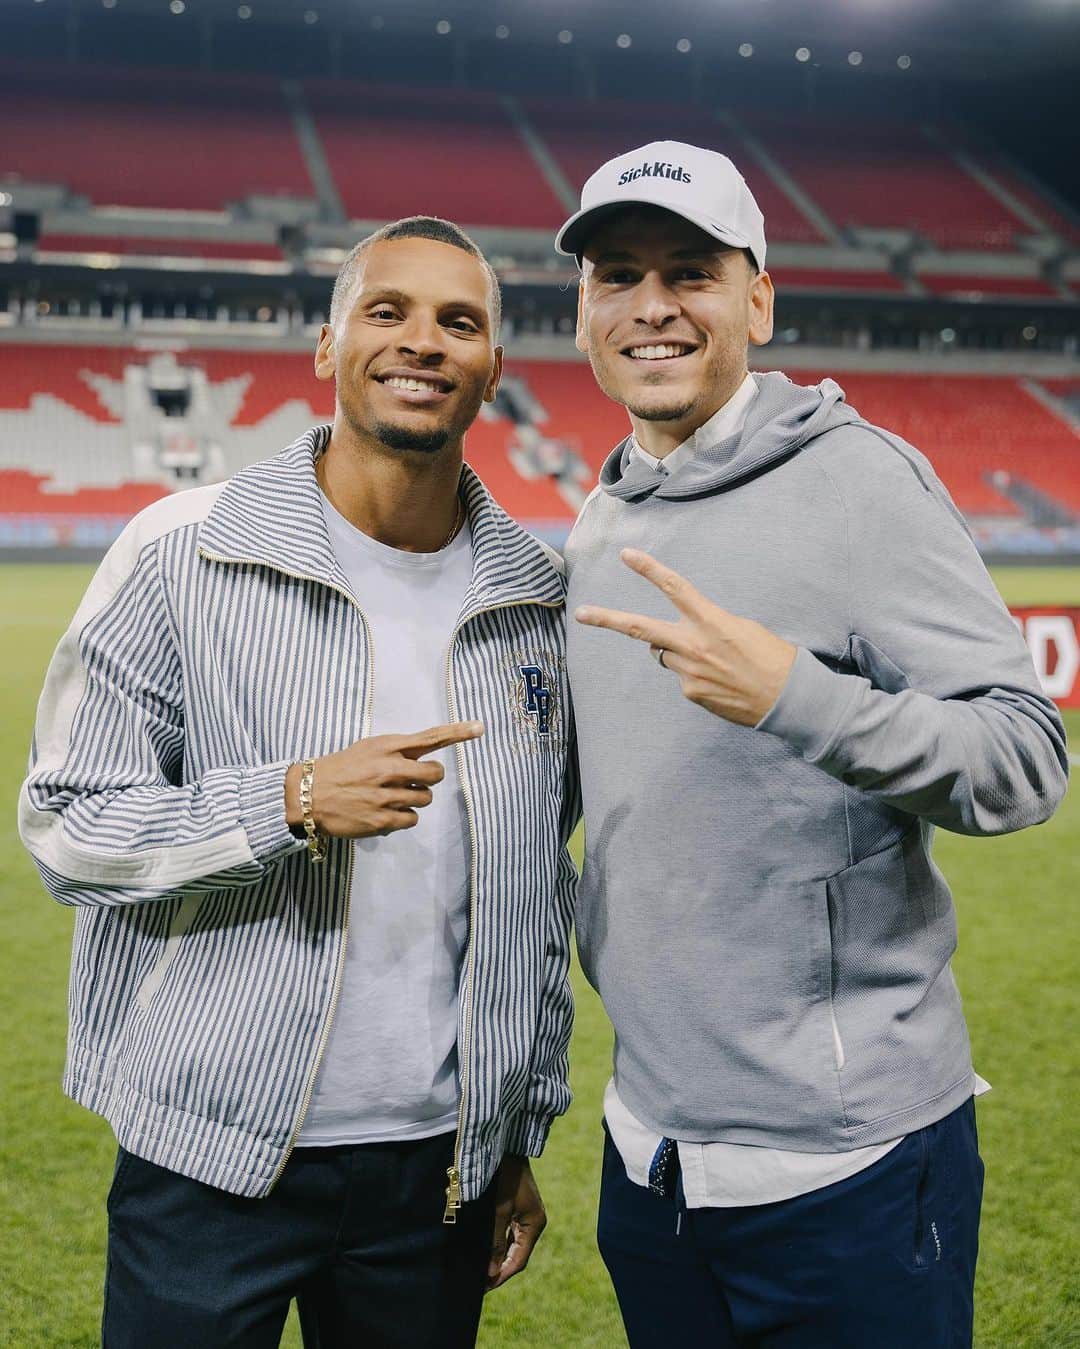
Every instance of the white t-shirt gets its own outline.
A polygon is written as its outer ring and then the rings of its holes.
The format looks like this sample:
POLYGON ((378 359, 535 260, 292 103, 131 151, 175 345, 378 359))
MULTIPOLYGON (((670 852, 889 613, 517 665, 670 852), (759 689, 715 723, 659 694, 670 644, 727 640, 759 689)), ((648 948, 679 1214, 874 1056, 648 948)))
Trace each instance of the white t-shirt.
MULTIPOLYGON (((455 748, 433 755, 447 770, 414 828, 355 841, 348 939, 339 997, 330 1034, 298 1141, 301 1146, 324 1146, 428 1137, 456 1128, 459 1099, 457 1040, 459 981, 468 928, 469 838, 455 748)), ((332 547, 367 622, 373 647, 372 735, 414 732, 449 721, 446 658, 472 572, 471 538, 467 524, 448 547, 435 554, 409 553, 385 546, 353 527, 323 498, 332 547)))

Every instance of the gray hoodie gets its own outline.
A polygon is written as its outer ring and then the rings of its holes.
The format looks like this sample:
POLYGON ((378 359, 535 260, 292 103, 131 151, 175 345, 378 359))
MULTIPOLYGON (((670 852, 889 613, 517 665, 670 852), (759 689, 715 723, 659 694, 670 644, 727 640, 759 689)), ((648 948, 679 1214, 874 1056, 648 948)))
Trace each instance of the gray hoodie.
POLYGON ((585 602, 669 618, 677 616, 659 592, 620 563, 620 547, 645 548, 733 613, 756 619, 799 646, 795 665, 775 706, 755 728, 730 724, 684 699, 675 675, 656 666, 642 643, 570 622, 568 666, 578 728, 586 829, 586 861, 577 914, 581 962, 614 1023, 616 1084, 621 1098, 640 1121, 669 1136, 822 1152, 883 1142, 941 1118, 970 1095, 974 1084, 966 1029, 950 965, 957 932, 949 888, 930 857, 934 826, 977 836, 1010 832, 1048 819, 1064 792, 1067 770, 1064 729, 1054 704, 1042 692, 1021 635, 998 596, 958 513, 927 460, 908 444, 859 418, 832 379, 808 389, 772 372, 761 377, 742 432, 696 453, 666 477, 631 455, 629 440, 612 452, 568 542, 569 610, 585 602))

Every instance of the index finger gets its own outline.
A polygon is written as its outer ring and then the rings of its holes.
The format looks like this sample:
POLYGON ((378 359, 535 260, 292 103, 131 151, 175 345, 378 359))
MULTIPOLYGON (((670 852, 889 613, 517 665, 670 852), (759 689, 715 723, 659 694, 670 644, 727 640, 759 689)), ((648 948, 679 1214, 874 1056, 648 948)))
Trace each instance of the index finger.
POLYGON ((620 633, 634 639, 667 649, 681 650, 683 642, 683 635, 679 625, 665 620, 653 619, 643 615, 583 604, 575 610, 574 618, 584 625, 603 628, 620 633))
POLYGON ((418 759, 424 755, 432 753, 455 744, 469 741, 480 737, 484 731, 483 723, 474 720, 440 725, 409 735, 397 736, 397 743, 392 749, 408 758, 418 759))
POLYGON ((619 554, 626 565, 652 583, 666 595, 680 612, 691 619, 701 617, 704 608, 709 602, 686 578, 642 550, 626 548, 619 554))

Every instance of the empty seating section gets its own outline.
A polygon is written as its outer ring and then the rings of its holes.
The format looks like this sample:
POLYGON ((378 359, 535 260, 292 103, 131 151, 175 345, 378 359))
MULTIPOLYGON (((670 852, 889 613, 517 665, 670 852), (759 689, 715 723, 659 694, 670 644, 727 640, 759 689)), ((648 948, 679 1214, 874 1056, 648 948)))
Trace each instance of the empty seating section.
MULTIPOLYGON (((80 370, 89 369, 118 380, 122 379, 124 367, 134 356, 133 352, 121 348, 72 345, 25 345, 5 342, 0 349, 0 416, 15 411, 29 411, 35 396, 46 395, 59 400, 91 421, 118 424, 118 420, 98 399, 90 386, 80 375, 80 370)), ((0 435, 0 452, 13 450, 8 434, 0 435)), ((33 462, 28 462, 21 466, 33 470, 33 462)))
MULTIPOLYGON (((607 452, 630 431, 625 412, 599 391, 588 367, 576 361, 560 362, 509 359, 507 377, 523 379, 547 416, 538 426, 545 435, 561 441, 589 467, 590 475, 585 487, 590 490, 607 452)), ((479 420, 470 431, 466 440, 467 458, 508 512, 523 520, 570 522, 574 514, 551 482, 542 478, 525 481, 517 472, 507 454, 514 432, 506 421, 479 420)))
POLYGON ((832 124, 823 119, 780 120, 760 116, 746 120, 770 151, 839 227, 898 227, 915 229, 940 248, 1010 248, 1016 235, 1031 231, 916 126, 878 122, 847 122, 832 124))
POLYGON ((920 272, 917 278, 931 294, 958 297, 977 295, 998 298, 1031 298, 1058 299, 1058 292, 1043 279, 979 274, 948 274, 920 272))
POLYGON ((305 86, 305 94, 341 198, 349 218, 375 221, 417 214, 441 215, 468 226, 494 225, 554 229, 567 214, 550 188, 498 97, 461 90, 447 91, 407 90, 322 82, 305 86))
POLYGON ((73 235, 48 233, 40 235, 37 245, 38 254, 43 257, 58 253, 109 253, 127 256, 158 257, 185 257, 226 260, 280 261, 284 256, 279 246, 271 243, 231 240, 205 240, 164 237, 152 238, 127 236, 73 235))
MULTIPOLYGON (((793 370, 795 381, 810 384, 830 373, 845 388, 849 402, 868 419, 900 434, 928 456, 963 511, 970 516, 1016 517, 1017 507, 993 487, 988 476, 1000 470, 1016 476, 1080 513, 1080 439, 1063 407, 1060 418, 1015 377, 903 374, 793 370)), ((121 382, 126 365, 147 360, 146 354, 118 348, 3 344, 0 348, 0 515, 59 512, 105 515, 129 513, 162 493, 157 485, 130 481, 131 453, 123 423, 100 399, 87 376, 121 382)), ((205 351, 182 354, 178 361, 203 368, 222 406, 234 408, 222 437, 229 467, 274 453, 308 425, 332 416, 332 390, 314 379, 308 354, 205 351)), ((599 392, 585 363, 509 360, 508 375, 523 380, 547 416, 537 424, 542 434, 560 442, 589 467, 589 487, 606 454, 629 430, 624 411, 599 392)), ((548 478, 522 478, 508 455, 514 439, 514 426, 502 419, 478 421, 467 438, 467 457, 509 511, 525 521, 569 521, 573 512, 548 478)), ((1063 400, 1078 392, 1076 380, 1047 380, 1044 387, 1063 400)))
POLYGON ((606 160, 642 144, 660 140, 676 140, 700 144, 727 154, 737 163, 765 216, 767 236, 771 240, 819 242, 822 237, 814 226, 748 154, 735 134, 704 110, 686 106, 564 100, 526 100, 523 105, 528 118, 576 192, 591 173, 606 160))
POLYGON ((314 196, 280 84, 273 79, 238 76, 218 77, 169 71, 167 76, 132 71, 4 66, 0 83, 0 120, 5 128, 0 156, 0 178, 61 184, 99 206, 220 210, 253 194, 314 196))
POLYGON ((44 476, 21 470, 0 470, 0 493, 3 502, 2 515, 100 515, 127 519, 165 494, 165 488, 150 484, 127 483, 115 488, 85 487, 74 493, 52 492, 48 490, 48 479, 44 476))
MULTIPOLYGON (((97 206, 219 211, 252 195, 316 196, 282 84, 271 77, 94 67, 40 66, 2 62, 0 66, 0 180, 58 183, 97 206)), ((565 208, 501 98, 484 92, 319 81, 303 87, 336 187, 350 218, 377 221, 425 211, 476 226, 552 229, 566 216, 565 208)), ((907 227, 941 247, 1007 248, 1033 228, 962 168, 943 147, 914 125, 865 120, 832 123, 823 117, 739 113, 740 120, 838 227, 907 227)), ((634 146, 665 139, 694 141, 728 153, 743 171, 764 212, 771 241, 821 242, 821 232, 754 157, 737 131, 706 107, 555 98, 522 100, 522 112, 575 191, 603 161, 634 146)), ((963 128, 950 128, 946 135, 1050 228, 1074 244, 1080 243, 1080 228, 1002 157, 980 146, 966 147, 963 128)), ((270 252, 197 251, 192 243, 183 256, 270 258, 270 252)))
POLYGON ((1080 511, 1080 438, 1065 420, 1056 416, 1025 388, 1022 380, 1002 376, 842 373, 797 371, 792 376, 805 384, 832 373, 845 390, 849 403, 870 420, 896 432, 927 455, 962 511, 971 516, 1016 514, 1016 507, 986 480, 989 475, 1000 470, 1021 478, 1072 509, 1080 511))
MULTIPOLYGON (((980 143, 974 143, 970 130, 960 125, 951 125, 945 130, 950 142, 962 147, 977 167, 992 175, 993 179, 1033 213, 1041 223, 1041 227, 1050 229, 1074 245, 1080 244, 1080 225, 1075 218, 1067 218, 1046 194, 1003 154, 980 143)), ((1021 226, 1020 232, 1032 232, 1035 227, 1029 224, 1021 226)))
POLYGON ((770 265, 768 270, 781 297, 785 291, 807 290, 817 292, 825 290, 904 293, 904 283, 895 274, 884 271, 868 271, 847 269, 815 268, 782 266, 778 269, 770 265))
POLYGON ((1021 202, 1027 206, 1043 224, 1074 246, 1080 245, 1080 225, 1063 215, 1048 198, 1002 162, 991 156, 984 156, 981 162, 993 173, 996 180, 1021 202))

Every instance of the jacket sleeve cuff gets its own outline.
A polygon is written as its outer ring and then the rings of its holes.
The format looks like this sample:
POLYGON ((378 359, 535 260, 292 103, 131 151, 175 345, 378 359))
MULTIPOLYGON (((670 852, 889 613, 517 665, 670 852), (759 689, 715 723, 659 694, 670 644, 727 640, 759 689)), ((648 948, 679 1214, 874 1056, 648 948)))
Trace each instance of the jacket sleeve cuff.
POLYGON ((239 793, 240 817, 256 861, 262 864, 269 863, 304 846, 304 841, 293 835, 286 820, 284 784, 289 761, 279 762, 242 770, 239 793))
POLYGON ((830 670, 807 649, 799 647, 789 676, 777 700, 756 727, 782 739, 809 761, 817 763, 823 759, 833 744, 864 681, 859 677, 843 675, 830 670))
POLYGON ((523 1113, 514 1117, 509 1123, 504 1135, 503 1146, 504 1154, 532 1157, 537 1157, 542 1154, 553 1121, 551 1117, 523 1113))

